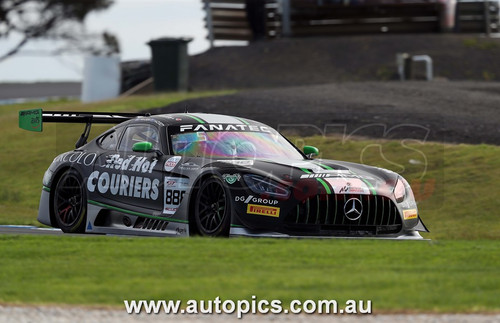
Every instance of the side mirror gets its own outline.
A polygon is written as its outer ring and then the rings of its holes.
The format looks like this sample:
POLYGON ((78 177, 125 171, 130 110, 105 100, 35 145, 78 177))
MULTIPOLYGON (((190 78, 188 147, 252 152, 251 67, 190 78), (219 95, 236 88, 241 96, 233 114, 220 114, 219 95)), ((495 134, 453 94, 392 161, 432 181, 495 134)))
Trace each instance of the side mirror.
POLYGON ((303 149, 304 154, 309 158, 313 158, 311 157, 316 156, 319 154, 319 149, 313 146, 304 146, 303 149))
POLYGON ((139 142, 135 143, 132 147, 132 150, 135 152, 156 152, 156 153, 158 156, 162 156, 164 154, 159 150, 157 149, 153 149, 153 145, 151 142, 147 142, 145 141, 143 142, 139 142))
POLYGON ((132 150, 135 152, 150 152, 153 148, 153 144, 150 142, 137 142, 132 146, 132 150))

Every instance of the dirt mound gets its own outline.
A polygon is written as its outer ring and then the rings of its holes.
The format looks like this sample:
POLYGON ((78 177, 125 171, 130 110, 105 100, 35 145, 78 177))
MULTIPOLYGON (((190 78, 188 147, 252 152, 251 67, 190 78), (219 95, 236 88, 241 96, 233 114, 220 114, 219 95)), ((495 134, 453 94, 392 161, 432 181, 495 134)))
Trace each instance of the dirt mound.
POLYGON ((344 83, 245 91, 232 95, 190 100, 151 110, 154 113, 183 112, 187 104, 190 112, 205 112, 226 114, 245 117, 260 121, 286 132, 294 131, 304 135, 331 133, 342 133, 375 138, 410 138, 446 142, 481 143, 500 144, 500 114, 498 110, 500 106, 500 83, 486 82, 454 82, 442 81, 426 82, 422 81, 404 82, 350 82, 344 83))
MULTIPOLYGON (((192 90, 234 88, 254 88, 277 87, 352 81, 392 80, 397 79, 395 57, 398 52, 407 52, 413 55, 428 54, 433 58, 435 77, 453 80, 500 80, 500 39, 490 38, 482 38, 477 35, 437 34, 413 34, 411 35, 379 35, 314 38, 300 39, 296 38, 257 42, 249 46, 239 47, 218 47, 190 58, 190 86, 192 90)), ((424 66, 417 65, 417 72, 423 77, 424 66)))

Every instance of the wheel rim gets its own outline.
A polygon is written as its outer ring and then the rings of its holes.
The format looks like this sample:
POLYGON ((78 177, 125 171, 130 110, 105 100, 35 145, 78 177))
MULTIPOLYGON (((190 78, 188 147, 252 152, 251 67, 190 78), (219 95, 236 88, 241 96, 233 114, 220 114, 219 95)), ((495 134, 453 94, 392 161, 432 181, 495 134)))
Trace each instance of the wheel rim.
POLYGON ((55 199, 55 211, 60 223, 67 227, 70 227, 79 221, 79 219, 83 205, 83 194, 80 180, 74 175, 70 174, 64 176, 59 182, 57 187, 55 199))
POLYGON ((197 212, 199 223, 206 234, 212 234, 218 231, 218 230, 222 225, 226 216, 227 210, 226 194, 223 187, 218 182, 211 182, 205 186, 199 195, 199 199, 197 205, 197 212))

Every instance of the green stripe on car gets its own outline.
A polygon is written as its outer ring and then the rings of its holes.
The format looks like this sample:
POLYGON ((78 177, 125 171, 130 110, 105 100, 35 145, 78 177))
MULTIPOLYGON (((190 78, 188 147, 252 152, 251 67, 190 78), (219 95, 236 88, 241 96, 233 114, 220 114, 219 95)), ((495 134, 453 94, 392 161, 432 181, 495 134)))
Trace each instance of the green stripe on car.
POLYGON ((364 183, 365 182, 366 183, 373 195, 377 195, 377 193, 375 189, 372 184, 368 181, 364 179, 362 179, 364 183))
POLYGON ((243 123, 247 125, 250 125, 250 123, 249 123, 245 120, 241 118, 235 117, 236 119, 243 123))
POLYGON ((333 168, 329 166, 319 163, 317 164, 319 165, 325 169, 329 170, 333 170, 333 168))
POLYGON ((328 194, 332 194, 332 192, 329 186, 324 180, 320 178, 316 178, 317 180, 318 181, 323 185, 327 193, 328 194))
MULTIPOLYGON (((328 194, 332 194, 332 191, 329 185, 324 180, 320 178, 316 178, 317 181, 320 182, 325 189, 327 193, 328 194)), ((308 169, 302 168, 300 169, 307 174, 311 174, 311 173, 308 169)))
POLYGON ((187 116, 193 119, 202 124, 206 123, 205 121, 200 118, 197 117, 193 115, 186 114, 186 116, 187 116))

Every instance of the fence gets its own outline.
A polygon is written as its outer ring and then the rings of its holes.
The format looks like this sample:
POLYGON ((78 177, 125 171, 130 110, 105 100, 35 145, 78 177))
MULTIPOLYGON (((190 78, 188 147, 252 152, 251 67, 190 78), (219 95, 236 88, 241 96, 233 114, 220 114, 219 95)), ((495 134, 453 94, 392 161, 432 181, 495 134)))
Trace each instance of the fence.
POLYGON ((479 2, 460 2, 457 4, 456 31, 464 33, 483 33, 490 34, 499 32, 499 1, 481 1, 479 2))
MULTIPOLYGON (((329 36, 338 35, 387 33, 431 33, 444 32, 479 33, 492 33, 499 32, 499 0, 470 2, 450 0, 311 0, 252 0, 262 4, 262 18, 263 37, 269 39, 285 37, 329 36)), ((208 38, 212 46, 218 40, 233 40, 248 41, 253 39, 255 31, 249 18, 252 13, 246 5, 250 1, 240 0, 203 0, 206 15, 205 24, 208 30, 208 38)))

